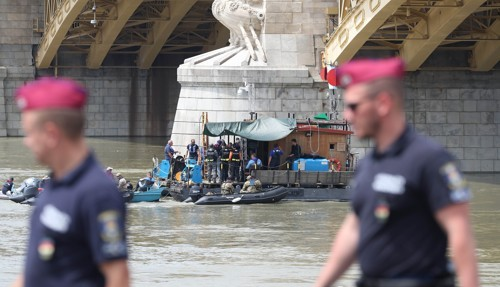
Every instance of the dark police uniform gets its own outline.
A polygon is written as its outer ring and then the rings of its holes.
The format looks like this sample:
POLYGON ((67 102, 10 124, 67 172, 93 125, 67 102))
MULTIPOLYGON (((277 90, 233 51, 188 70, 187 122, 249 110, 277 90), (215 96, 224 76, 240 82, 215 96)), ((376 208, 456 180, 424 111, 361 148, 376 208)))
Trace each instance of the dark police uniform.
POLYGON ((93 155, 89 155, 83 163, 61 180, 52 179, 38 199, 31 220, 31 229, 25 273, 25 287, 40 286, 48 287, 68 286, 91 287, 105 285, 105 279, 99 269, 99 265, 108 261, 127 258, 127 250, 125 234, 125 206, 122 197, 114 183, 103 173, 102 168, 96 161, 93 155))
MULTIPOLYGON (((454 162, 452 156, 436 143, 418 134, 409 126, 402 135, 385 153, 372 152, 361 161, 355 179, 352 203, 354 211, 359 219, 361 231, 358 248, 358 258, 364 278, 412 278, 418 280, 447 277, 450 273, 449 262, 446 255, 447 245, 447 236, 434 217, 439 210, 451 204, 468 201, 471 197, 466 183, 454 162)), ((362 286, 376 286, 376 284, 367 284, 362 286)))

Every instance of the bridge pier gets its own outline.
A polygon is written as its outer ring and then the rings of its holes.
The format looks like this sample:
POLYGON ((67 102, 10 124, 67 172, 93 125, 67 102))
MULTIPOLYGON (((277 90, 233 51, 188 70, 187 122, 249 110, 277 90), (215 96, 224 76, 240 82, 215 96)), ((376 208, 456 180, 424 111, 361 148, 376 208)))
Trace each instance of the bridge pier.
POLYGON ((7 69, 4 67, 0 67, 0 137, 8 136, 7 135, 7 108, 5 98, 4 79, 6 78, 7 74, 7 69))

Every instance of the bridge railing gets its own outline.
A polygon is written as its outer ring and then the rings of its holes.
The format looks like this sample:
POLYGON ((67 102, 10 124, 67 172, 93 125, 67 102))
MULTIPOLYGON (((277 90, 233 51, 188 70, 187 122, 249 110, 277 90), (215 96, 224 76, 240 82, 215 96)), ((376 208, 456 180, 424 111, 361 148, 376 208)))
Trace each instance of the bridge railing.
POLYGON ((59 7, 65 3, 63 2, 70 1, 68 0, 45 0, 44 15, 45 25, 46 25, 51 22, 52 19, 59 7))
POLYGON ((345 186, 349 184, 354 175, 354 172, 347 171, 337 172, 324 172, 304 171, 282 170, 255 170, 254 173, 257 179, 259 179, 264 185, 273 184, 291 186, 313 187, 322 186, 345 186))

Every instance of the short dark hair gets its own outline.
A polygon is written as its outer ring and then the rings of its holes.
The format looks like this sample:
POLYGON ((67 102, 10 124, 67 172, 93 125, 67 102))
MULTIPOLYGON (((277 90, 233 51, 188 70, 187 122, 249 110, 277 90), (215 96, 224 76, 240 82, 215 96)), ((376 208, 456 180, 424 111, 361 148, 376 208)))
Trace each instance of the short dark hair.
POLYGON ((71 139, 76 139, 83 136, 85 123, 85 116, 84 112, 80 110, 62 109, 51 109, 47 110, 42 110, 36 111, 38 114, 38 119, 37 123, 39 128, 46 123, 51 122, 61 129, 66 136, 71 139))
POLYGON ((294 142, 297 142, 297 140, 295 138, 290 141, 294 142))

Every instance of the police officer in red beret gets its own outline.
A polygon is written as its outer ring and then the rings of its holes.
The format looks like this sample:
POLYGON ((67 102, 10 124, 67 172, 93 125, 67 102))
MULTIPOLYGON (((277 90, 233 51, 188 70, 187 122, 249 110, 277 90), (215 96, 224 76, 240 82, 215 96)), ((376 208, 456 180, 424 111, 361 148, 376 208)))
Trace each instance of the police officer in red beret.
POLYGON ((406 123, 404 109, 404 62, 398 58, 380 60, 356 60, 339 67, 338 74, 340 83, 344 89, 344 116, 353 128, 356 135, 362 139, 373 139, 376 145, 374 150, 361 161, 356 171, 352 201, 352 210, 346 217, 335 238, 330 255, 316 282, 315 287, 331 286, 357 259, 363 276, 356 284, 361 287, 385 287, 394 286, 417 287, 453 287, 456 273, 460 286, 475 287, 479 286, 477 263, 474 243, 469 216, 470 191, 453 157, 437 143, 417 133, 406 123), (447 255, 447 247, 451 252, 451 263, 447 255))
POLYGON ((15 98, 22 113, 22 126, 25 134, 24 143, 33 153, 38 161, 52 169, 51 180, 38 199, 30 221, 30 236, 24 272, 12 286, 113 286, 118 287, 129 286, 129 275, 127 263, 127 250, 125 230, 125 207, 122 197, 114 183, 108 179, 84 140, 84 126, 85 122, 84 109, 87 93, 83 87, 69 79, 43 78, 29 83, 18 89, 15 98))

